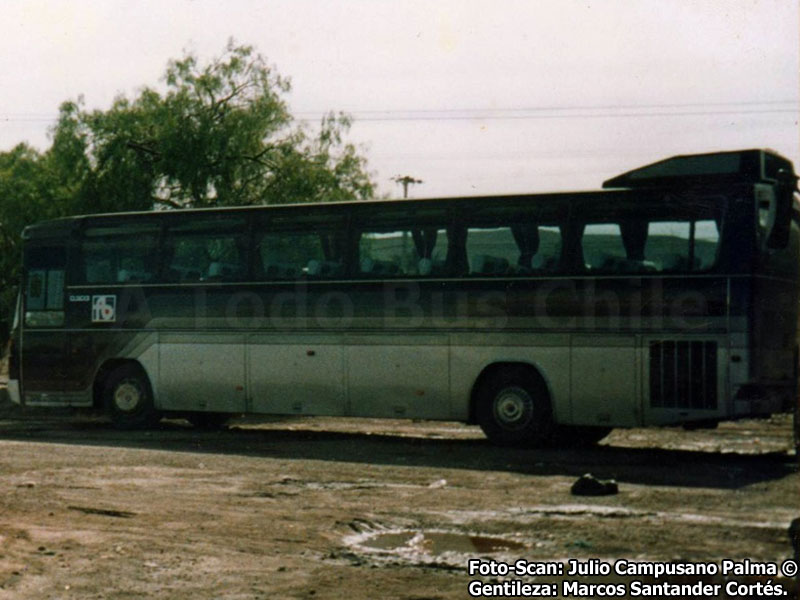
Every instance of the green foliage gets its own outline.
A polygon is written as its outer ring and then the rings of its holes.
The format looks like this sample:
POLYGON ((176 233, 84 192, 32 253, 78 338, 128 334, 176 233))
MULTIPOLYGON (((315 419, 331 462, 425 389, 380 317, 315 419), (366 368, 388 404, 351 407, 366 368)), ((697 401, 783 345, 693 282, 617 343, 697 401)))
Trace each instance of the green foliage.
POLYGON ((366 161, 342 137, 351 125, 347 115, 326 115, 315 134, 294 122, 283 98, 290 89, 289 81, 277 74, 251 46, 238 46, 230 41, 222 57, 203 65, 191 54, 169 63, 164 78, 166 92, 145 88, 133 99, 119 96, 108 111, 83 111, 82 100, 65 103, 53 135, 56 166, 65 180, 76 186, 75 207, 88 212, 147 209, 160 206, 174 208, 292 202, 365 199, 372 196, 374 188, 366 169, 366 161))
POLYGON ((46 168, 44 158, 35 150, 24 144, 19 144, 11 150, 0 154, 0 341, 6 338, 13 308, 15 303, 21 259, 20 233, 27 224, 58 215, 54 200, 60 189, 46 168))
POLYGON ((294 121, 285 101, 291 82, 278 74, 253 47, 229 42, 221 56, 203 64, 191 53, 168 63, 161 91, 146 86, 133 98, 118 96, 108 110, 86 110, 83 98, 62 103, 52 134, 52 146, 42 154, 23 144, 0 155, 0 339, 4 339, 19 269, 19 236, 25 225, 44 219, 74 214, 156 209, 364 199, 371 197, 375 188, 366 169, 366 162, 353 145, 343 141, 351 123, 347 115, 326 114, 316 132, 294 121))

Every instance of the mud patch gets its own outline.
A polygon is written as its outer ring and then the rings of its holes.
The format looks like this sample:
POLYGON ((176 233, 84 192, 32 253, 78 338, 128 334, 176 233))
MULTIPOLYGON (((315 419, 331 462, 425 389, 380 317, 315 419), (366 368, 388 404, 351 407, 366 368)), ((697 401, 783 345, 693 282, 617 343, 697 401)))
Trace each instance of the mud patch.
POLYGON ((469 554, 475 553, 484 554, 521 550, 527 547, 523 543, 496 537, 449 532, 431 531, 427 532, 402 531, 376 534, 363 542, 362 546, 372 549, 390 551, 402 551, 409 550, 437 556, 447 553, 454 552, 469 554))
POLYGON ((463 566, 467 557, 472 556, 499 555, 519 552, 526 549, 528 545, 520 541, 502 537, 463 532, 438 530, 393 529, 389 530, 363 532, 346 538, 345 542, 351 550, 365 557, 386 561, 396 560, 415 564, 430 565, 452 565, 463 566))

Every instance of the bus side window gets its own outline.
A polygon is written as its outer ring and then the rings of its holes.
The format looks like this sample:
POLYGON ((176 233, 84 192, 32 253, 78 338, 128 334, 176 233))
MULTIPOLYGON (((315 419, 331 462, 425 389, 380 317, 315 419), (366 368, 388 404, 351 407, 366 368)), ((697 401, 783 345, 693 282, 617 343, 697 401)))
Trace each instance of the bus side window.
POLYGON ((411 231, 417 260, 417 275, 421 277, 442 276, 446 274, 446 256, 448 245, 447 229, 432 227, 427 228, 415 229, 411 231))
POLYGON ((247 261, 242 239, 246 230, 244 221, 239 219, 216 221, 192 221, 171 227, 168 231, 166 245, 167 251, 166 268, 163 279, 172 282, 239 281, 246 277, 247 261))
POLYGON ((152 222, 143 224, 112 224, 86 228, 81 246, 81 271, 84 284, 104 284, 138 282, 149 282, 153 280, 157 269, 158 245, 158 226, 152 222))
POLYGON ((220 280, 229 281, 240 279, 244 272, 244 264, 239 252, 239 248, 233 236, 192 236, 181 239, 175 240, 174 251, 169 267, 169 271, 172 276, 183 282, 220 280))
POLYGON ((695 222, 694 243, 694 270, 705 270, 711 268, 715 264, 717 259, 720 236, 717 221, 712 219, 706 220, 699 220, 695 222))
POLYGON ((426 227, 422 228, 370 231, 361 232, 358 244, 358 260, 356 268, 358 276, 370 278, 415 277, 430 277, 445 274, 445 260, 448 249, 447 233, 444 228, 426 227))
POLYGON ((379 278, 400 276, 410 274, 414 260, 413 240, 410 231, 371 232, 363 232, 360 237, 358 248, 358 274, 362 276, 379 278))
POLYGON ((342 268, 341 262, 327 261, 323 248, 323 238, 318 232, 271 231, 263 234, 257 242, 257 278, 265 280, 294 280, 306 276, 314 277, 323 275, 323 271, 326 276, 337 276, 341 274, 342 268))
POLYGON ((624 273, 631 270, 622 238, 620 226, 616 223, 590 223, 585 226, 581 240, 581 244, 584 260, 585 268, 594 271, 602 271, 614 273, 624 273))
POLYGON ((562 240, 561 239, 561 229, 557 226, 543 226, 541 225, 537 227, 539 241, 537 250, 533 256, 531 262, 531 267, 534 272, 553 272, 558 270, 561 253, 562 240))
POLYGON ((520 255, 520 251, 510 226, 499 226, 497 227, 468 227, 467 232, 466 246, 470 276, 494 276, 507 275, 514 272, 520 255))
POLYGON ((472 226, 467 229, 466 251, 470 276, 526 276, 553 272, 559 269, 562 242, 560 228, 556 226, 541 226, 527 220, 520 220, 510 225, 481 227, 472 226))
POLYGON ((659 221, 649 223, 647 239, 645 249, 645 258, 656 266, 657 271, 688 271, 690 256, 690 236, 691 226, 689 221, 659 221))
POLYGON ((32 327, 61 327, 64 323, 65 258, 66 254, 64 247, 33 247, 26 250, 25 263, 27 276, 25 284, 25 325, 32 327))
POLYGON ((30 310, 42 310, 45 308, 46 294, 46 288, 45 284, 47 273, 45 270, 32 270, 28 272, 27 293, 27 308, 30 310))
POLYGON ((716 261, 719 242, 719 232, 717 222, 711 219, 693 221, 662 221, 649 223, 645 254, 645 259, 655 265, 657 271, 674 271, 681 272, 706 270, 712 267, 716 261))

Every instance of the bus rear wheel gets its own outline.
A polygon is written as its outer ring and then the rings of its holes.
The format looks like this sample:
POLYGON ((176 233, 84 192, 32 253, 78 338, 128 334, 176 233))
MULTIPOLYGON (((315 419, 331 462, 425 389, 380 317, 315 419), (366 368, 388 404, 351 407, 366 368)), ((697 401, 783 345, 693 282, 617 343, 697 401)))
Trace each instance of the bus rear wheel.
POLYGON ((476 417, 479 425, 491 442, 505 446, 540 446, 548 443, 552 434, 552 414, 549 397, 545 384, 537 374, 524 367, 506 367, 492 374, 481 383, 477 391, 476 417))
POLYGON ((160 417, 154 406, 152 390, 148 378, 141 368, 135 365, 129 364, 117 368, 107 377, 104 388, 104 402, 107 414, 116 428, 129 430, 149 427, 154 425, 159 421, 160 417))

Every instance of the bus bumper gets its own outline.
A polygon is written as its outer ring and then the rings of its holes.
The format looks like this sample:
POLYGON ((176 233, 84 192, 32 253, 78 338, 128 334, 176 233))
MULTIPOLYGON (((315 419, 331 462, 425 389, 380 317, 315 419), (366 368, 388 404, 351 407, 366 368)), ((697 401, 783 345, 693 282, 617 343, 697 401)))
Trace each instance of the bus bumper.
POLYGON ((21 399, 19 382, 18 380, 10 379, 8 382, 7 387, 8 393, 11 401, 17 405, 21 404, 21 399))

